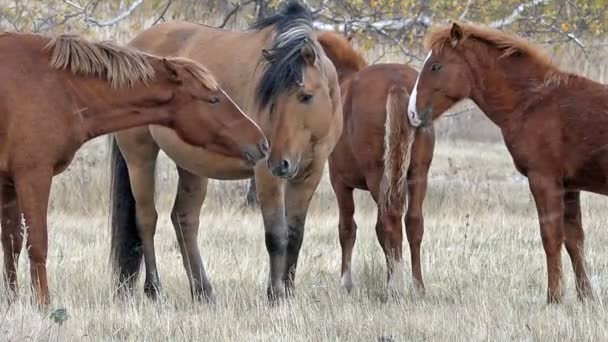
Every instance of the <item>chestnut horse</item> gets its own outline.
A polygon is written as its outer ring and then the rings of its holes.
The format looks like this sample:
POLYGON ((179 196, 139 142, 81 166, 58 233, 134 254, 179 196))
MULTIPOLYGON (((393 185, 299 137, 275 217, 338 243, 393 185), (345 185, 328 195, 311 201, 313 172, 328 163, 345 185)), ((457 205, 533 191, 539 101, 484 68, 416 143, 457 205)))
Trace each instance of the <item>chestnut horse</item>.
POLYGON ((253 162, 265 157, 266 140, 260 129, 225 95, 210 72, 199 64, 184 58, 160 58, 109 43, 94 43, 75 36, 62 35, 53 39, 31 34, 1 33, 0 38, 0 77, 3 81, 0 87, 0 171, 2 214, 2 242, 4 254, 4 276, 7 287, 15 294, 17 289, 17 263, 23 245, 22 212, 27 229, 27 249, 30 260, 31 280, 39 304, 46 306, 50 302, 46 270, 47 248, 47 209, 52 177, 62 172, 70 163, 75 153, 86 141, 103 134, 142 125, 158 124, 173 128, 185 141, 198 146, 204 146, 221 154, 253 162))
POLYGON ((500 127, 507 148, 518 171, 528 178, 529 186, 537 208, 542 241, 546 256, 548 280, 547 302, 560 302, 563 297, 562 281, 561 250, 564 243, 571 260, 576 279, 576 288, 579 299, 592 298, 592 287, 585 269, 584 246, 584 234, 581 221, 580 190, 608 195, 608 153, 605 148, 608 144, 608 87, 581 76, 562 71, 550 62, 550 58, 539 49, 522 38, 478 25, 454 25, 437 27, 427 33, 425 45, 430 50, 409 103, 409 112, 425 121, 429 111, 446 108, 465 98, 472 99, 491 121, 500 127))
POLYGON ((115 164, 115 171, 127 164, 129 173, 115 174, 123 185, 113 187, 113 203, 124 208, 112 218, 112 242, 113 258, 119 274, 120 287, 130 292, 144 258, 146 275, 143 291, 153 299, 159 294, 160 284, 155 258, 154 243, 157 215, 154 205, 154 176, 155 162, 160 148, 176 162, 179 176, 178 190, 171 216, 193 297, 213 301, 212 287, 206 274, 197 242, 200 210, 206 195, 208 177, 223 179, 244 179, 255 176, 265 232, 265 240, 270 262, 269 299, 283 298, 293 286, 298 256, 303 239, 305 220, 311 198, 320 180, 328 156, 340 136, 342 127, 342 107, 336 70, 317 42, 308 9, 292 1, 274 16, 262 20, 246 32, 237 32, 184 22, 173 22, 156 25, 139 34, 130 45, 160 55, 177 55, 205 61, 210 70, 218 75, 218 81, 264 131, 271 143, 270 154, 266 163, 260 163, 254 168, 238 159, 225 157, 207 149, 193 148, 169 130, 157 127, 140 128, 118 133, 116 138, 125 161, 115 164))
POLYGON ((417 77, 417 71, 407 65, 397 64, 378 64, 368 67, 364 59, 353 48, 345 37, 331 32, 321 32, 318 38, 325 51, 336 67, 340 80, 343 100, 344 122, 343 134, 329 158, 330 180, 338 201, 339 213, 339 237, 342 250, 341 276, 343 285, 349 293, 353 287, 351 262, 357 226, 354 220, 355 206, 353 196, 353 189, 368 190, 378 206, 378 216, 376 224, 376 231, 379 242, 385 254, 388 268, 388 287, 391 292, 403 289, 399 282, 404 280, 402 260, 402 222, 405 209, 405 226, 410 249, 413 279, 417 289, 424 290, 420 260, 420 249, 424 230, 422 207, 426 192, 428 173, 434 151, 434 133, 432 124, 415 130, 419 122, 407 122, 406 104, 417 77))

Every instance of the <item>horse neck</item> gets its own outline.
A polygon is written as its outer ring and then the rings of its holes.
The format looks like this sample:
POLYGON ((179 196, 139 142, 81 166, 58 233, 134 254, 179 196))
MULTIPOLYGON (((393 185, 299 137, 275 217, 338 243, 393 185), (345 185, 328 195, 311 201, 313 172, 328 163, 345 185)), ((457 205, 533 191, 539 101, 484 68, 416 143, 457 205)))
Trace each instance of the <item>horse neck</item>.
POLYGON ((348 80, 352 79, 355 74, 359 71, 353 68, 339 67, 337 67, 338 79, 339 83, 341 84, 348 80))
POLYGON ((518 122, 518 118, 524 113, 525 109, 533 101, 538 99, 536 95, 544 86, 548 74, 555 71, 550 67, 541 63, 523 59, 501 58, 494 56, 487 61, 483 61, 477 57, 485 55, 472 52, 469 58, 476 59, 475 63, 470 63, 472 70, 473 84, 470 97, 475 103, 486 115, 492 121, 502 129, 508 129, 509 124, 518 122))
POLYGON ((102 135, 139 126, 151 124, 170 125, 171 119, 167 106, 172 94, 171 89, 155 84, 148 86, 142 83, 138 83, 131 87, 113 89, 108 82, 95 79, 89 79, 74 84, 74 88, 77 94, 77 102, 78 108, 83 108, 77 113, 80 115, 86 140, 102 135))

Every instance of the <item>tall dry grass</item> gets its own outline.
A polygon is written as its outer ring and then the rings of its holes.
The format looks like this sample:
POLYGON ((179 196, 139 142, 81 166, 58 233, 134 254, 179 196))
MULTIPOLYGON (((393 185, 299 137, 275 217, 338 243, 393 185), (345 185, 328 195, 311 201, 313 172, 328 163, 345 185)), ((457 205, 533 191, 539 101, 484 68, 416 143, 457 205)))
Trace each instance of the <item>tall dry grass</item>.
POLYGON ((217 308, 191 302, 185 274, 168 214, 175 186, 171 164, 165 159, 160 163, 158 207, 160 214, 156 245, 164 296, 157 304, 143 297, 141 281, 132 300, 122 302, 115 299, 108 260, 109 250, 109 230, 105 215, 105 189, 95 179, 101 179, 102 162, 88 171, 95 177, 86 182, 75 168, 59 177, 53 190, 50 229, 49 273, 53 302, 51 312, 41 313, 31 306, 26 257, 22 257, 20 271, 21 295, 17 304, 0 306, 0 340, 71 341, 181 341, 204 340, 221 341, 385 341, 432 340, 605 340, 608 314, 605 308, 608 259, 604 247, 608 240, 603 228, 606 218, 606 199, 592 195, 583 196, 583 213, 587 236, 587 255, 591 277, 598 298, 594 303, 582 304, 576 301, 571 267, 564 252, 567 295, 564 304, 547 306, 544 301, 546 271, 535 211, 525 180, 515 172, 505 147, 496 144, 441 140, 431 171, 429 192, 425 203, 426 233, 423 245, 423 266, 428 295, 418 298, 409 287, 401 299, 385 301, 383 295, 385 272, 382 253, 373 232, 375 209, 368 195, 362 192, 356 193, 358 237, 354 258, 355 292, 348 296, 339 287, 340 254, 337 233, 337 207, 326 176, 313 199, 298 273, 296 298, 289 304, 278 307, 267 306, 264 289, 268 268, 260 213, 242 207, 244 182, 212 182, 209 195, 202 212, 199 242, 218 300, 217 308), (49 315, 61 308, 67 311, 67 320, 60 326, 49 315))

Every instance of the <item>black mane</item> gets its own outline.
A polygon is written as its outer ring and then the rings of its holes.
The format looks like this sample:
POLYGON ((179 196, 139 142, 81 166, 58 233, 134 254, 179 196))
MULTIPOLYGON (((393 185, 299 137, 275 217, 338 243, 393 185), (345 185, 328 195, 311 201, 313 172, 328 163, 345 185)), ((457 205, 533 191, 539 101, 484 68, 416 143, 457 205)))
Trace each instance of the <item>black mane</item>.
POLYGON ((264 52, 265 69, 256 90, 256 98, 261 108, 267 107, 280 95, 294 88, 302 82, 302 72, 305 62, 301 52, 303 47, 309 45, 318 55, 318 50, 314 43, 314 32, 312 16, 308 8, 295 1, 290 1, 285 7, 275 15, 260 20, 252 26, 252 29, 260 30, 274 25, 276 34, 272 47, 264 52))

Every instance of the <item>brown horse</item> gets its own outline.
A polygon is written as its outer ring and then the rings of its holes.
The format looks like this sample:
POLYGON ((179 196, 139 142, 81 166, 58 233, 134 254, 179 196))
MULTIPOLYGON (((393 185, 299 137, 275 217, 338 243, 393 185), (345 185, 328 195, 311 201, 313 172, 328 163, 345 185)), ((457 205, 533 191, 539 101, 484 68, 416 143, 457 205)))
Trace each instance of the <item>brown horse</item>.
POLYGON ((409 111, 424 121, 429 111, 445 109, 463 98, 471 98, 493 123, 499 126, 517 170, 527 177, 538 212, 542 241, 546 255, 548 278, 547 301, 560 302, 563 296, 562 283, 561 249, 564 243, 571 260, 576 278, 576 288, 579 299, 593 296, 590 282, 585 269, 584 248, 584 234, 581 220, 580 191, 587 191, 608 195, 608 155, 605 148, 608 143, 608 90, 606 86, 583 77, 559 70, 541 50, 521 38, 496 30, 474 25, 454 25, 432 29, 426 37, 426 45, 430 51, 409 104, 409 111))
POLYGON ((15 294, 17 289, 17 263, 23 244, 21 212, 24 216, 32 283, 40 304, 47 305, 49 301, 46 267, 47 251, 47 209, 52 177, 66 168, 81 145, 99 135, 141 125, 158 124, 173 128, 186 141, 232 157, 255 162, 265 157, 267 143, 261 130, 225 95, 210 72, 195 62, 182 58, 160 58, 108 43, 92 43, 76 36, 63 35, 54 39, 31 34, 2 33, 0 37, 0 77, 3 81, 0 87, 0 171, 2 214, 2 242, 4 254, 4 277, 8 288, 15 294))
POLYGON ((338 201, 339 213, 339 236, 342 249, 342 285, 350 292, 353 287, 351 271, 351 262, 357 226, 354 220, 355 207, 353 197, 353 189, 368 190, 379 207, 376 230, 379 242, 385 254, 388 268, 388 288, 392 291, 404 289, 399 282, 404 280, 402 260, 402 222, 406 204, 405 225, 410 248, 413 278, 417 289, 424 290, 420 260, 420 248, 424 231, 422 207, 426 192, 428 172, 432 160, 434 145, 434 133, 432 124, 416 130, 410 125, 419 125, 416 121, 408 123, 406 105, 418 73, 409 66, 398 64, 378 64, 367 67, 367 63, 352 47, 346 38, 336 33, 324 32, 319 34, 319 41, 336 67, 340 78, 343 101, 344 125, 342 136, 329 158, 329 167, 331 183, 338 201), (407 206, 408 190, 410 202, 407 206))
MULTIPOLYGON (((219 78, 219 82, 263 130, 271 142, 271 150, 266 165, 258 164, 255 169, 240 160, 219 155, 207 149, 194 148, 184 142, 170 130, 156 127, 140 128, 116 134, 116 138, 128 167, 128 173, 114 174, 123 183, 113 188, 113 203, 124 208, 113 217, 112 249, 121 287, 130 290, 137 276, 143 255, 146 272, 145 293, 154 299, 159 293, 160 285, 155 258, 154 243, 157 215, 154 205, 154 166, 160 148, 177 163, 179 178, 177 195, 171 215, 193 296, 200 299, 213 300, 212 288, 205 271, 197 242, 200 210, 205 198, 208 177, 223 179, 245 179, 255 176, 258 196, 264 222, 266 245, 270 261, 269 299, 281 298, 293 285, 299 252, 303 239, 305 219, 311 198, 319 182, 328 156, 340 136, 342 127, 342 106, 335 68, 316 40, 309 11, 298 3, 290 3, 276 15, 263 20, 246 32, 229 31, 191 23, 177 22, 159 24, 141 33, 130 44, 155 54, 184 56, 203 61, 219 78)), ((116 171, 124 166, 124 161, 117 159, 116 171)))

